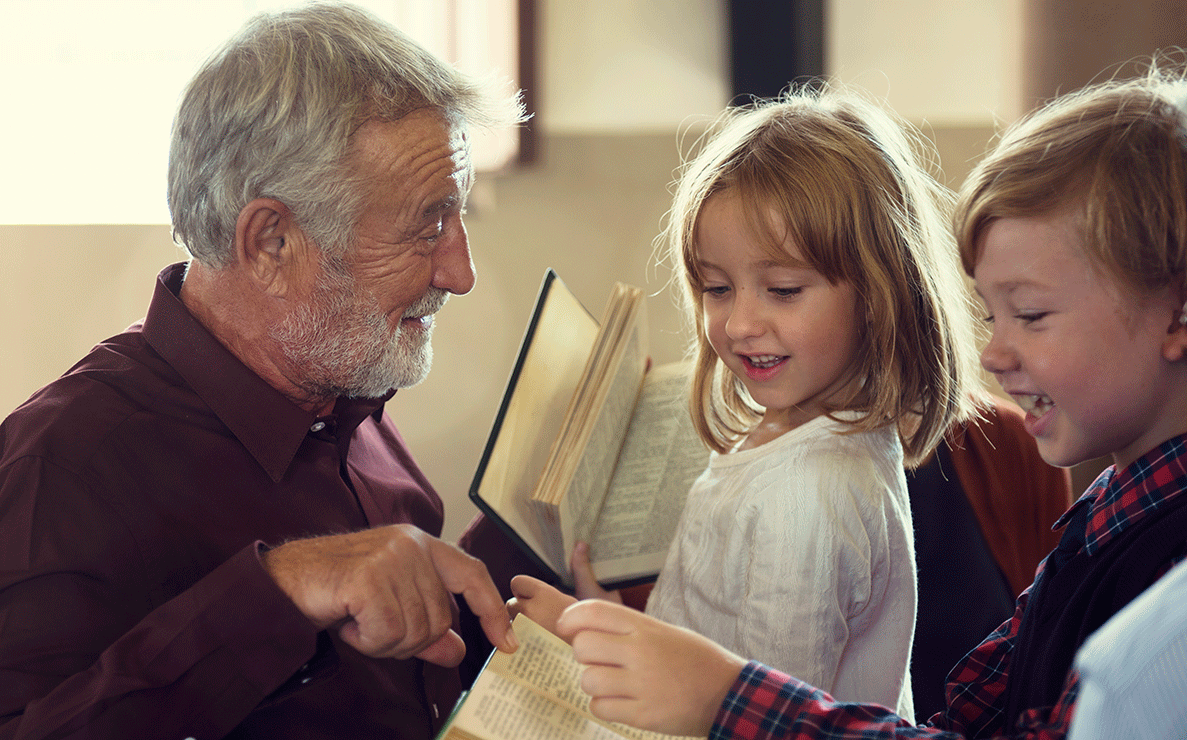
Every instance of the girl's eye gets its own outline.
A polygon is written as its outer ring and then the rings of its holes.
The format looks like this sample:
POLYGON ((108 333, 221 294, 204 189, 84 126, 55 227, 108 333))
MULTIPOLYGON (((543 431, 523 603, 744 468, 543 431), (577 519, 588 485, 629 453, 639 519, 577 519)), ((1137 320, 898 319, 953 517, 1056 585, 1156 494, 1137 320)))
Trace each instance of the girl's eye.
POLYGON ((706 286, 702 292, 707 295, 717 297, 724 295, 728 292, 728 287, 724 286, 706 286))
POLYGON ((776 296, 782 298, 792 297, 798 295, 803 291, 803 287, 793 287, 791 288, 771 288, 770 292, 776 296))
POLYGON ((994 324, 994 316, 991 314, 987 314, 981 318, 983 323, 990 324, 994 324))

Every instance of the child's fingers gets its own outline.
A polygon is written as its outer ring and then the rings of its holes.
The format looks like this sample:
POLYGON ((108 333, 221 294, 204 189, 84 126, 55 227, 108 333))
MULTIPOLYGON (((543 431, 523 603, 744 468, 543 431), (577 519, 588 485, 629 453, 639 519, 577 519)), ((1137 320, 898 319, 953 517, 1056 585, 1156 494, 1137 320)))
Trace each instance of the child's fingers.
POLYGON ((513 597, 507 600, 506 605, 509 615, 512 619, 527 610, 527 603, 538 591, 540 583, 530 576, 517 575, 509 582, 513 597))
POLYGON ((578 599, 602 599, 622 604, 622 599, 618 591, 608 591, 602 588, 598 582, 590 558, 590 551, 588 543, 578 542, 574 548, 571 560, 571 570, 574 578, 575 594, 578 599))
POLYGON ((564 609, 557 621, 557 634, 569 640, 579 632, 586 630, 592 630, 614 634, 626 634, 633 631, 634 619, 645 616, 640 612, 618 604, 600 600, 586 600, 577 602, 564 609))
POLYGON ((584 669, 581 676, 580 683, 582 690, 593 698, 602 699, 639 700, 637 694, 628 684, 630 677, 628 672, 617 666, 590 665, 584 669))
POLYGON ((668 734, 708 734, 688 718, 698 713, 695 709, 684 705, 682 692, 677 691, 675 696, 670 696, 660 686, 671 681, 671 675, 643 684, 638 683, 641 676, 632 670, 613 667, 593 666, 586 669, 582 676, 582 690, 591 695, 590 710, 596 717, 608 721, 624 723, 636 727, 668 734))
POLYGON ((635 718, 638 712, 639 701, 631 698, 615 697, 593 697, 590 702, 589 707, 592 714, 603 721, 616 722, 637 726, 635 718))
POLYGON ((519 599, 529 599, 539 594, 543 587, 547 585, 542 581, 533 577, 524 575, 515 575, 510 582, 510 588, 513 595, 519 599))
POLYGON ((575 660, 582 665, 589 666, 622 667, 627 666, 631 657, 630 636, 608 633, 592 630, 581 630, 569 639, 575 660))
POLYGON ((573 597, 565 594, 544 582, 527 576, 516 576, 511 582, 511 588, 514 595, 507 603, 507 610, 514 616, 523 615, 556 635, 556 625, 558 618, 565 608, 575 601, 573 597))
POLYGON ((588 543, 578 542, 574 548, 571 560, 571 568, 574 581, 576 595, 580 599, 596 597, 602 590, 596 579, 590 560, 588 543))

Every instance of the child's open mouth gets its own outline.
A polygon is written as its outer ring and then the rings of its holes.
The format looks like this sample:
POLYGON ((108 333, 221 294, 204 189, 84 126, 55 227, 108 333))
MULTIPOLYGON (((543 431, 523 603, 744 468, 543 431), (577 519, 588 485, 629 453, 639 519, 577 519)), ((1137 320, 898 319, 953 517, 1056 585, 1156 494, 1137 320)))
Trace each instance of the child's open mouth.
POLYGON ((1021 408, 1029 414, 1037 418, 1042 416, 1055 406, 1050 398, 1044 395, 1017 395, 1015 398, 1021 408))
POLYGON ((767 369, 774 367, 781 363, 787 357, 774 355, 762 355, 750 356, 742 355, 742 359, 750 366, 760 370, 767 369))

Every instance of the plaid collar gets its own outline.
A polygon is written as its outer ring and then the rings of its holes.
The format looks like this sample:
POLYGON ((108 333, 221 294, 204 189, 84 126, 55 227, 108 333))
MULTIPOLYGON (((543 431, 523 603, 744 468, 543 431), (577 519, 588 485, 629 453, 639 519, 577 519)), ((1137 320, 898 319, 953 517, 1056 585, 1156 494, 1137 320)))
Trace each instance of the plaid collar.
POLYGON ((1164 442, 1119 472, 1111 465, 1103 471, 1074 505, 1057 520, 1053 529, 1063 528, 1077 510, 1084 506, 1089 507, 1085 537, 1085 551, 1091 556, 1128 527, 1138 522, 1187 489, 1187 435, 1182 435, 1164 442))

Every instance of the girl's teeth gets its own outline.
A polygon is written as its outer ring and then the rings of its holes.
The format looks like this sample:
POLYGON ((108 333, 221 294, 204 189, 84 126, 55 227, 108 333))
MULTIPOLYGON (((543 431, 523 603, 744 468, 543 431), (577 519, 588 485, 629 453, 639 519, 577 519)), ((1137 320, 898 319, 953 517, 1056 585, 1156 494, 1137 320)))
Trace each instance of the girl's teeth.
POLYGON ((782 356, 768 355, 762 356, 752 356, 746 357, 751 365, 757 368, 765 368, 773 366, 777 364, 782 360, 782 356))

